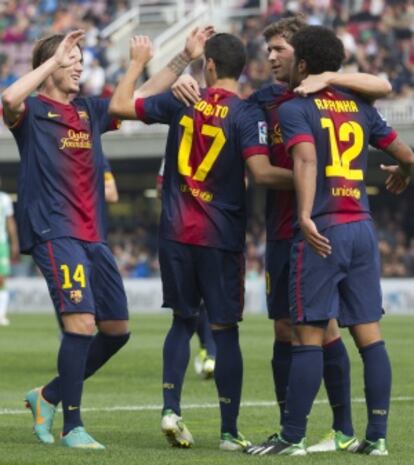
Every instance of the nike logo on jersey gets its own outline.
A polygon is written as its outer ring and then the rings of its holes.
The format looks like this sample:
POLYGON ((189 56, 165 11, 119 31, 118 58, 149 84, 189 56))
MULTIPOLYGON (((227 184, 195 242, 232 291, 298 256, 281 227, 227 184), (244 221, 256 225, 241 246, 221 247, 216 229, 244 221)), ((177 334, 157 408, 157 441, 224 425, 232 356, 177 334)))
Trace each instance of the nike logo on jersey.
POLYGON ((78 111, 78 115, 81 120, 89 120, 89 117, 87 112, 85 111, 78 111))
POLYGON ((60 114, 54 113, 50 111, 49 111, 47 115, 49 119, 50 118, 55 118, 60 117, 60 114))
POLYGON ((79 409, 79 408, 80 407, 76 406, 69 405, 68 408, 69 411, 73 411, 79 409))

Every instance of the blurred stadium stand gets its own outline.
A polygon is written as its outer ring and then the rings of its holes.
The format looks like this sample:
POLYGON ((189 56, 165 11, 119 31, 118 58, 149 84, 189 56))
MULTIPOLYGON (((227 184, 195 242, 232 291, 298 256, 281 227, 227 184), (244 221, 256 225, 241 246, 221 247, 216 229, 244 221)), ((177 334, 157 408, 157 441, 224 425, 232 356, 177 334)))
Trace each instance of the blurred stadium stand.
MULTIPOLYGON (((189 30, 197 25, 213 23, 217 30, 226 30, 239 34, 246 44, 249 58, 247 67, 240 81, 240 93, 245 96, 271 81, 271 71, 266 60, 266 49, 261 33, 265 25, 289 14, 301 12, 310 24, 323 24, 334 28, 343 41, 348 55, 343 70, 352 71, 360 70, 383 76, 390 80, 394 90, 390 98, 376 103, 380 111, 410 145, 414 147, 414 43, 414 3, 409 0, 249 0, 245 1, 229 0, 192 1, 180 0, 149 1, 129 0, 0 0, 0 92, 30 68, 31 50, 36 39, 49 32, 62 32, 81 27, 86 31, 84 57, 85 69, 82 81, 82 92, 87 95, 110 95, 127 65, 128 38, 135 33, 151 35, 156 47, 156 55, 147 68, 147 76, 157 71, 181 47, 189 30)), ((159 275, 156 253, 157 222, 160 206, 155 194, 155 180, 164 148, 167 127, 156 125, 148 127, 136 122, 124 122, 120 131, 104 136, 104 149, 111 162, 120 193, 120 203, 110 206, 110 241, 124 276, 145 278, 159 275)), ((405 277, 414 275, 414 219, 408 208, 414 204, 414 188, 410 187, 402 197, 395 198, 385 192, 383 185, 384 177, 378 167, 380 162, 390 162, 386 155, 373 151, 370 161, 371 166, 368 182, 371 203, 378 228, 383 264, 383 276, 405 277)), ((248 194, 251 217, 247 239, 247 275, 250 281, 263 278, 263 262, 265 243, 263 220, 264 191, 250 186, 248 194)), ((3 190, 16 193, 18 158, 16 145, 6 128, 0 122, 0 170, 3 180, 3 190)), ((15 275, 22 276, 37 274, 31 262, 24 257, 14 268, 15 275)), ((196 63, 191 72, 200 75, 200 65, 196 63)))

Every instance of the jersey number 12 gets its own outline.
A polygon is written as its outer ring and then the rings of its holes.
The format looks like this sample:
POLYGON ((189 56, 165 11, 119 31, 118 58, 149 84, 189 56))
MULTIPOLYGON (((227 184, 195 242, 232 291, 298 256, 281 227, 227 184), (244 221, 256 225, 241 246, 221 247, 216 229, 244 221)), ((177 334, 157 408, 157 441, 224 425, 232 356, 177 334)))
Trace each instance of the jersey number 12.
POLYGON ((352 161, 358 157, 363 149, 364 141, 364 133, 360 124, 355 121, 350 121, 344 122, 339 126, 338 135, 336 134, 333 120, 324 116, 321 120, 321 125, 323 129, 328 129, 329 133, 330 149, 332 160, 332 164, 326 166, 325 171, 326 177, 342 177, 348 180, 354 180, 356 181, 363 180, 363 169, 352 169, 350 166, 352 161), (338 143, 338 137, 340 142, 349 142, 352 135, 353 137, 353 144, 342 153, 339 152, 338 143))

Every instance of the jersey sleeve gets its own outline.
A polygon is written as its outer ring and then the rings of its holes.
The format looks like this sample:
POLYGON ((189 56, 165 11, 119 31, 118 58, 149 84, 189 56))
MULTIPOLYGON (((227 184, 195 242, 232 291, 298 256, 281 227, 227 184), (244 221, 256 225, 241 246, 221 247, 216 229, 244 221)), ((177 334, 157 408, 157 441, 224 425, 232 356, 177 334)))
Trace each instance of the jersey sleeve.
POLYGON ((288 151, 295 145, 302 142, 306 142, 315 143, 314 137, 310 126, 307 120, 305 112, 305 105, 304 107, 305 100, 297 98, 281 105, 278 110, 279 119, 283 141, 285 145, 286 151, 288 151))
POLYGON ((396 131, 388 125, 386 121, 378 111, 378 110, 373 107, 369 107, 369 120, 371 123, 370 139, 369 142, 373 147, 383 150, 387 148, 397 137, 398 135, 396 131))
POLYGON ((246 159, 254 155, 269 155, 268 142, 268 136, 267 125, 264 113, 257 105, 246 105, 245 112, 240 112, 239 121, 239 129, 243 159, 246 159))
POLYGON ((8 121, 6 116, 3 112, 3 119, 5 124, 9 129, 12 133, 16 133, 26 130, 23 128, 27 127, 30 123, 29 119, 29 115, 33 106, 36 105, 35 99, 32 97, 28 97, 24 102, 24 110, 20 117, 12 124, 8 121))
POLYGON ((168 92, 145 98, 137 98, 135 102, 135 108, 137 119, 146 123, 147 124, 160 123, 167 124, 171 123, 173 116, 184 105, 177 100, 169 90, 168 92))
POLYGON ((121 125, 121 121, 109 115, 108 110, 110 101, 109 99, 95 98, 91 98, 90 102, 94 112, 99 122, 100 133, 103 133, 119 129, 121 125))

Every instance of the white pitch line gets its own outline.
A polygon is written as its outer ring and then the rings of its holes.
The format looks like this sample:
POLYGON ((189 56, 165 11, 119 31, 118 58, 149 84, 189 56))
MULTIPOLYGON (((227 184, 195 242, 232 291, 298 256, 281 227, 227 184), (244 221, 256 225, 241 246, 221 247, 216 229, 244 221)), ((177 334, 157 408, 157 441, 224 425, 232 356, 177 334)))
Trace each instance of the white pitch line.
MULTIPOLYGON (((82 408, 82 412, 100 412, 133 411, 160 411, 163 405, 149 404, 147 405, 113 406, 114 407, 86 407, 82 408)), ((250 407, 267 407, 276 406, 276 401, 246 401, 241 403, 241 408, 250 407)), ((209 409, 218 407, 218 403, 207 403, 203 404, 189 404, 181 406, 183 410, 196 409, 209 409)), ((0 409, 0 415, 20 415, 30 413, 28 409, 6 409, 0 409)), ((414 401, 414 397, 405 396, 391 398, 391 402, 409 402, 414 401)), ((364 403, 366 399, 362 398, 354 398, 351 403, 364 403)), ((329 400, 325 399, 323 400, 317 400, 313 403, 316 405, 321 404, 327 404, 329 400)))

